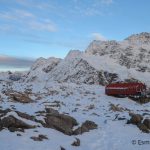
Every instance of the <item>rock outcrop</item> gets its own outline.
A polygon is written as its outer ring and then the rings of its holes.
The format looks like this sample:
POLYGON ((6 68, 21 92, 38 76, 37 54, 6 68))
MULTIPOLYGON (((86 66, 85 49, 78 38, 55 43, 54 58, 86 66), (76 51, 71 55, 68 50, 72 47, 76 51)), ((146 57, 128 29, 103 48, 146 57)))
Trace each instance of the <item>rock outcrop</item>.
POLYGON ((84 134, 82 133, 87 132, 91 131, 89 130, 97 129, 98 125, 91 121, 88 120, 84 122, 81 126, 82 127, 80 127, 75 130, 74 130, 73 134, 74 132, 74 135, 84 134))
POLYGON ((32 102, 32 100, 27 94, 13 91, 14 92, 9 93, 9 91, 7 94, 10 98, 13 102, 14 101, 22 103, 28 103, 32 102))
POLYGON ((9 117, 5 117, 1 120, 0 121, 0 128, 7 128, 11 130, 12 131, 18 131, 18 129, 24 129, 22 130, 27 129, 31 129, 36 127, 32 125, 30 125, 28 124, 23 121, 18 119, 15 117, 11 115, 7 116, 9 117))
POLYGON ((46 127, 55 129, 67 135, 72 135, 73 133, 73 127, 79 124, 77 122, 73 117, 67 115, 61 114, 58 113, 53 111, 51 114, 51 112, 47 114, 45 119, 46 125, 46 127))

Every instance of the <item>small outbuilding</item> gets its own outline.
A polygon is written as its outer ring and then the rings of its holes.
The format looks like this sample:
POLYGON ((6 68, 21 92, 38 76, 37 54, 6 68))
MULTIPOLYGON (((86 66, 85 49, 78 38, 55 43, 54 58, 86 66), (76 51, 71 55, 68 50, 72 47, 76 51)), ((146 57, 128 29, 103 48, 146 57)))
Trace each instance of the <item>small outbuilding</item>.
POLYGON ((134 82, 132 83, 112 83, 106 86, 105 89, 105 93, 106 95, 115 96, 139 96, 144 94, 146 90, 146 85, 142 83, 134 82))

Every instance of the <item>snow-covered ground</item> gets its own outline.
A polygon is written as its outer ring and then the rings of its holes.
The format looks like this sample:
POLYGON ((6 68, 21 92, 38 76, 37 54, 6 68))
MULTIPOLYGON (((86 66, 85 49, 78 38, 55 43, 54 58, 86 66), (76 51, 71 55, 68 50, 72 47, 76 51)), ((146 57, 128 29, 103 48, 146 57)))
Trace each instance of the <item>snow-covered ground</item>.
POLYGON ((128 98, 117 98, 105 95, 105 87, 103 86, 111 82, 115 82, 116 80, 123 81, 127 79, 135 79, 144 83, 150 88, 150 77, 149 79, 150 67, 149 63, 150 61, 150 33, 140 33, 142 34, 134 35, 121 42, 111 41, 93 41, 84 53, 77 50, 69 52, 65 59, 51 58, 48 59, 40 58, 35 62, 29 71, 22 73, 15 73, 8 72, 4 73, 0 73, 0 124, 1 126, 2 119, 11 115, 18 119, 23 121, 28 124, 37 126, 33 129, 26 129, 25 132, 10 132, 6 126, 3 130, 0 126, 0 149, 3 150, 60 150, 62 146, 67 150, 128 150, 149 150, 150 146, 150 134, 142 132, 136 125, 131 124, 127 124, 127 122, 130 118, 129 113, 141 114, 145 118, 150 119, 150 102, 145 104, 140 104, 128 98), (34 117, 38 120, 45 122, 45 113, 46 108, 52 108, 59 111, 60 114, 66 114, 75 118, 80 125, 74 127, 75 129, 87 120, 92 121, 98 125, 98 129, 91 130, 80 135, 74 135, 68 136, 54 129, 48 128, 41 123, 36 121, 33 119, 26 119, 19 116, 16 111, 22 112, 34 117), (21 93, 33 100, 29 103, 21 103, 10 96, 15 93, 21 93), (45 135, 49 138, 42 141, 34 141, 31 137, 40 135, 39 134, 45 135), (71 146, 77 137, 80 139, 81 144, 77 147, 71 146), (117 110, 111 107, 117 107, 117 110))
MULTIPOLYGON (((44 110, 46 107, 50 107, 50 105, 55 104, 55 100, 60 102, 60 107, 52 107, 62 113, 66 113, 75 118, 80 124, 86 120, 90 120, 95 122, 98 126, 98 129, 92 130, 89 132, 76 136, 68 136, 64 134, 53 129, 45 128, 41 126, 34 129, 27 129, 24 133, 16 132, 12 133, 5 129, 0 132, 0 146, 2 150, 30 150, 34 149, 39 150, 45 149, 46 150, 59 150, 61 146, 65 148, 71 150, 77 149, 82 150, 110 150, 108 149, 117 150, 124 150, 128 149, 133 150, 148 150, 150 145, 148 144, 139 145, 138 143, 134 145, 132 144, 132 140, 136 140, 147 141, 150 139, 150 135, 146 133, 143 133, 134 125, 125 124, 129 118, 129 111, 140 114, 146 113, 150 113, 146 111, 150 109, 150 103, 145 104, 141 105, 127 98, 118 98, 110 97, 105 95, 104 87, 97 85, 79 85, 71 83, 53 83, 49 83, 44 87, 46 85, 38 84, 34 84, 31 96, 33 100, 36 100, 34 103, 24 104, 16 102, 12 102, 5 96, 1 94, 2 98, 1 105, 2 109, 11 108, 12 110, 16 110, 30 114, 35 116, 35 112, 44 110), (29 137, 39 135, 37 134, 42 134, 46 135, 50 139, 39 142, 34 141, 29 137), (117 111, 117 112, 110 110, 110 104, 114 104, 125 109, 121 112, 117 111), (76 147, 70 146, 76 137, 80 139, 81 143, 80 147, 76 147), (125 120, 120 120, 116 119, 115 120, 116 116, 126 118, 125 120), (53 91, 55 91, 54 95, 49 94, 53 91), (23 136, 17 136, 18 133, 19 133, 23 136), (37 99, 40 94, 40 99, 37 99)), ((13 89, 19 91, 23 91, 26 86, 18 87, 17 83, 13 85, 13 89)), ((24 119, 28 123, 32 124, 37 125, 37 123, 24 119)), ((17 117, 17 113, 11 112, 10 113, 17 117)), ((41 116, 37 117, 38 119, 42 119, 41 116)))

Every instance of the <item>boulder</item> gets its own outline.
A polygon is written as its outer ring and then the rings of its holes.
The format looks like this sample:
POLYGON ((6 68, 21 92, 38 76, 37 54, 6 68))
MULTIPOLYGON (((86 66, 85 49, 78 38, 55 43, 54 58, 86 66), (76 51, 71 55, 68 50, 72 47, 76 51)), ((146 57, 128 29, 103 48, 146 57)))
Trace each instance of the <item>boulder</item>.
POLYGON ((75 141, 70 145, 75 146, 80 146, 80 139, 76 138, 76 141, 75 141))
POLYGON ((60 146, 60 150, 66 150, 64 147, 60 146))
POLYGON ((88 121, 88 120, 84 122, 81 126, 82 127, 80 127, 75 130, 74 130, 73 134, 76 135, 77 135, 81 134, 85 132, 89 132, 90 130, 97 129, 98 125, 91 121, 88 121))
POLYGON ((18 93, 14 92, 15 93, 10 93, 9 95, 12 100, 15 101, 23 103, 28 103, 32 102, 32 101, 27 94, 22 93, 18 93))
POLYGON ((136 125, 142 122, 143 118, 144 117, 139 114, 130 114, 131 117, 130 121, 129 119, 127 123, 135 124, 136 125))
POLYGON ((111 110, 115 112, 117 111, 121 112, 125 110, 123 109, 125 108, 119 107, 119 105, 110 104, 110 109, 108 110, 111 110))
POLYGON ((150 133, 149 128, 148 130, 147 126, 142 123, 140 123, 136 126, 143 132, 146 133, 150 133))
POLYGON ((0 117, 2 117, 6 115, 7 113, 11 111, 11 109, 6 109, 4 110, 0 109, 0 117))
POLYGON ((29 137, 35 141, 43 141, 44 139, 47 140, 48 139, 46 135, 41 134, 36 137, 36 136, 29 137))
POLYGON ((45 107, 46 113, 51 114, 58 114, 60 113, 56 110, 52 108, 46 108, 45 107))
POLYGON ((8 129, 10 132, 14 132, 19 131, 20 132, 24 132, 24 129, 20 128, 13 127, 9 127, 8 129))
POLYGON ((150 119, 145 119, 143 122, 144 125, 149 129, 150 129, 150 119))
POLYGON ((30 137, 32 140, 37 141, 44 141, 39 137, 34 136, 30 137))
POLYGON ((18 115, 19 116, 28 120, 34 121, 35 119, 35 117, 30 115, 29 114, 18 111, 15 111, 18 115))
POLYGON ((18 119, 11 115, 7 116, 9 117, 4 117, 0 122, 0 126, 3 127, 10 129, 11 131, 15 131, 17 129, 15 128, 28 129, 35 128, 35 126, 30 125, 26 123, 21 120, 18 119))
POLYGON ((61 114, 47 114, 45 119, 46 125, 47 127, 55 129, 67 135, 72 135, 73 132, 72 129, 74 126, 78 125, 77 120, 72 117, 67 115, 61 114))

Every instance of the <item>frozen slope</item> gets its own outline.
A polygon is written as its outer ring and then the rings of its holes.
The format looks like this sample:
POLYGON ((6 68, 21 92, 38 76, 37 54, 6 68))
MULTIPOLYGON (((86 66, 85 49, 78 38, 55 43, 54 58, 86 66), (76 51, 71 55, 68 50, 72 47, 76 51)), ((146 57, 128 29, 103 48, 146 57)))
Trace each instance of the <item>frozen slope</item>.
MULTIPOLYGON (((150 144, 150 134, 142 132, 136 125, 131 124, 127 124, 127 122, 130 118, 129 113, 133 113, 142 115, 144 119, 146 118, 150 119, 150 103, 142 104, 137 103, 127 98, 116 98, 105 95, 105 87, 100 85, 105 85, 111 82, 122 81, 129 79, 136 79, 145 83, 150 88, 150 80, 149 76, 150 70, 150 39, 149 33, 140 33, 142 34, 133 35, 121 42, 111 41, 93 41, 84 53, 77 50, 68 52, 70 53, 64 59, 52 58, 40 58, 34 63, 29 72, 21 74, 21 78, 18 80, 14 80, 10 79, 10 73, 0 73, 0 148, 3 150, 44 150, 61 150, 61 146, 68 150, 120 150, 124 150, 128 149, 133 150, 149 150, 150 144), (48 128, 45 119, 49 114, 45 111, 50 108, 57 110, 61 114, 66 114, 75 118, 79 124, 72 129, 73 131, 80 126, 84 122, 88 120, 92 121, 98 125, 98 129, 91 130, 80 135, 74 135, 69 136, 64 134, 57 129, 48 128), (11 115, 20 120, 35 127, 34 129, 25 129, 24 132, 18 131, 12 132, 15 130, 1 124, 4 118, 9 116, 11 115), (42 141, 35 141, 30 137, 37 136, 40 134, 44 135, 49 139, 45 139, 42 141), (72 146, 72 144, 77 138, 80 138, 80 146, 76 147, 72 146), (26 103, 21 102, 25 99, 30 101, 26 103), (22 113, 22 117, 17 113, 18 111, 22 113)), ((15 74, 11 74, 13 79, 19 78, 15 74)))
POLYGON ((133 78, 138 80, 144 83, 148 86, 150 85, 150 79, 149 77, 150 73, 148 72, 143 72, 145 73, 136 70, 135 68, 128 68, 124 66, 122 66, 115 61, 115 60, 111 58, 107 55, 103 56, 95 56, 87 54, 84 54, 83 59, 87 61, 90 65, 99 71, 101 71, 101 70, 117 74, 119 79, 122 81, 124 81, 126 79, 131 79, 133 78))
MULTIPOLYGON (((142 72, 150 72, 150 33, 139 33, 141 34, 132 35, 124 40, 122 41, 95 41, 91 42, 87 49, 86 48, 86 53, 90 55, 101 56, 107 56, 112 59, 117 63, 121 65, 121 66, 125 66, 127 68, 133 68, 137 71, 142 72)), ((109 63, 108 61, 107 63, 109 63)))
MULTIPOLYGON (((26 104, 15 103, 10 101, 3 95, 2 96, 5 102, 1 104, 2 109, 9 108, 30 114, 35 116, 39 119, 42 119, 42 116, 36 116, 36 111, 43 111, 47 107, 51 106, 56 101, 61 102, 59 107, 54 106, 53 108, 59 110, 59 112, 67 113, 77 119, 80 124, 86 120, 94 121, 98 125, 98 129, 96 129, 78 136, 69 136, 65 135, 58 131, 40 126, 35 129, 30 129, 23 132, 10 132, 5 129, 0 132, 0 145, 2 150, 30 150, 34 149, 39 150, 45 149, 46 150, 60 150, 60 145, 66 149, 72 150, 76 149, 81 150, 110 150, 108 149, 117 150, 124 150, 128 149, 133 150, 149 150, 149 144, 139 145, 137 144, 133 145, 131 140, 140 140, 145 141, 150 139, 150 135, 146 133, 142 133, 135 125, 131 125, 125 124, 129 118, 129 111, 135 113, 142 114, 146 113, 150 115, 150 103, 145 104, 141 105, 126 98, 121 99, 117 98, 109 97, 104 94, 104 87, 100 86, 92 85, 80 85, 64 83, 48 83, 44 90, 40 90, 41 100, 35 100, 39 96, 36 94, 31 94, 31 98, 37 102, 26 104), (29 138, 32 136, 37 136, 38 134, 42 134, 46 135, 50 139, 40 142, 36 142, 29 138), (79 138, 82 144, 78 147, 74 147, 71 145, 75 138, 79 138), (113 112, 110 108, 111 103, 118 106, 124 110, 113 112), (55 94, 51 95, 50 94, 51 91, 57 91, 55 94), (118 118, 125 118, 125 120, 118 120, 118 118), (18 133, 22 136, 17 136, 18 133)), ((33 88, 33 93, 38 93, 37 88, 33 88)), ((14 114, 12 111, 10 114, 14 114)), ((32 122, 34 124, 38 123, 32 122)), ((28 122, 28 120, 24 120, 28 122)))

